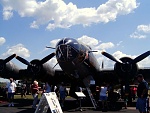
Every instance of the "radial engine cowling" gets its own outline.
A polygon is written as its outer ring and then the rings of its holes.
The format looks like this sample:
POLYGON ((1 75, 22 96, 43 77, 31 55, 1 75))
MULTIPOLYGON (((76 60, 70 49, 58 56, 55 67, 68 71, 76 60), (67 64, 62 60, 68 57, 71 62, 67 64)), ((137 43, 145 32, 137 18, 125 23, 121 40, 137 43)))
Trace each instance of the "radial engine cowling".
POLYGON ((127 78, 131 80, 132 79, 135 77, 138 71, 138 67, 136 63, 132 62, 134 60, 128 57, 123 57, 119 59, 123 62, 122 63, 116 62, 114 68, 115 72, 117 73, 120 78, 125 79, 127 78))
POLYGON ((55 73, 51 66, 47 63, 41 64, 40 61, 41 60, 35 59, 30 62, 32 64, 28 66, 27 70, 29 70, 29 71, 32 75, 32 77, 36 79, 43 80, 48 78, 52 76, 54 76, 55 73))

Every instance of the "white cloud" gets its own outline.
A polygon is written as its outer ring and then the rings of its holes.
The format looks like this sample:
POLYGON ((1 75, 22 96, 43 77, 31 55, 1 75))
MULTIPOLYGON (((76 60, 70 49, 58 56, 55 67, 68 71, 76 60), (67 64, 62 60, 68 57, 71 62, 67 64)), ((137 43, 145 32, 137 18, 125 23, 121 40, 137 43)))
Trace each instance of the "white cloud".
POLYGON ((19 56, 26 58, 30 57, 30 53, 28 49, 23 46, 25 45, 21 44, 18 44, 14 46, 8 48, 7 52, 2 54, 4 56, 8 56, 14 54, 14 53, 18 55, 19 56))
POLYGON ((120 41, 115 45, 119 46, 124 42, 122 41, 120 41))
POLYGON ((78 40, 78 41, 83 43, 86 44, 87 44, 92 47, 98 44, 99 42, 101 42, 96 39, 95 38, 84 35, 76 40, 78 40))
POLYGON ((3 19, 6 20, 10 19, 13 15, 12 9, 13 11, 12 7, 8 6, 6 7, 4 7, 3 10, 3 19))
POLYGON ((103 50, 107 49, 112 48, 115 46, 112 42, 106 42, 108 43, 103 43, 96 47, 98 49, 102 49, 103 50))
POLYGON ((6 41, 4 37, 0 37, 0 46, 4 44, 6 41))
POLYGON ((135 32, 131 34, 130 37, 131 38, 139 39, 143 39, 146 38, 146 35, 139 34, 138 32, 135 32))
POLYGON ((104 4, 99 5, 97 8, 93 7, 89 8, 77 8, 77 6, 71 2, 67 4, 62 0, 47 0, 43 1, 29 0, 2 0, 3 10, 3 18, 6 20, 10 19, 13 15, 14 10, 15 11, 22 17, 31 17, 35 19, 30 25, 31 28, 39 28, 40 25, 47 25, 47 29, 52 30, 56 28, 68 28, 74 25, 80 24, 84 26, 88 26, 92 24, 93 23, 99 23, 103 22, 106 23, 110 21, 115 21, 118 15, 125 15, 130 13, 134 11, 139 5, 140 4, 135 1, 137 0, 109 0, 104 4))
POLYGON ((119 15, 125 15, 130 13, 133 12, 134 9, 138 7, 139 4, 135 2, 137 1, 135 0, 110 0, 108 1, 104 4, 100 5, 97 10, 97 11, 99 15, 98 16, 102 19, 100 20, 106 22, 106 23, 110 21, 114 21, 117 17, 119 15))
POLYGON ((145 25, 141 24, 142 25, 138 25, 135 31, 135 32, 130 35, 130 38, 134 38, 139 39, 147 38, 147 36, 150 32, 150 23, 149 25, 145 25))
POLYGON ((148 25, 138 25, 137 28, 138 31, 141 31, 145 33, 150 33, 150 24, 148 25))
POLYGON ((37 21, 33 21, 30 25, 31 29, 32 28, 38 29, 39 27, 36 22, 37 21))
POLYGON ((84 35, 83 36, 77 39, 79 41, 92 47, 92 49, 101 50, 109 49, 114 47, 115 46, 112 42, 102 43, 100 42, 102 41, 100 41, 95 38, 84 35), (100 45, 100 43, 101 43, 101 44, 100 45))

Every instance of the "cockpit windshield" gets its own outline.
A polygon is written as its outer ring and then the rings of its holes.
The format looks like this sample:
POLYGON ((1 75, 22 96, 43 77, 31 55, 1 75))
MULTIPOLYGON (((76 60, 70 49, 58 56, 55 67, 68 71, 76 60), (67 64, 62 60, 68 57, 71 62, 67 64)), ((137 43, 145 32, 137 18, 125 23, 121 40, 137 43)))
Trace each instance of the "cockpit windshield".
POLYGON ((74 60, 77 56, 79 51, 79 46, 78 42, 74 39, 68 38, 66 38, 64 39, 59 42, 58 42, 56 50, 56 58, 60 60, 61 61, 70 61, 74 60))

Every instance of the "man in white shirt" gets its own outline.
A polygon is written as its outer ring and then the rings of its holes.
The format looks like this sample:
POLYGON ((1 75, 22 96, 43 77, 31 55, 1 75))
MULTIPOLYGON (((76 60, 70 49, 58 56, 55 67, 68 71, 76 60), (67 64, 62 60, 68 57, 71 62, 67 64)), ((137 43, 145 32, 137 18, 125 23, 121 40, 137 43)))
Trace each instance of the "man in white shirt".
POLYGON ((13 78, 10 78, 10 82, 8 83, 6 87, 8 90, 7 89, 8 93, 8 99, 9 105, 7 106, 11 107, 9 106, 14 106, 13 102, 14 98, 14 96, 16 89, 16 85, 13 81, 13 78))

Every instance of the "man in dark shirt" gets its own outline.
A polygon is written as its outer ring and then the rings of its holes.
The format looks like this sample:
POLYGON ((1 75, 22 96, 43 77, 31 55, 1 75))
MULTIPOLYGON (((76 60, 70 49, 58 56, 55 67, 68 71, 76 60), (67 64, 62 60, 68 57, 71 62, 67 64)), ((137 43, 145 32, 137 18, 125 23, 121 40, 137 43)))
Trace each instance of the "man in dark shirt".
POLYGON ((137 79, 139 83, 137 90, 137 94, 138 98, 136 105, 136 109, 138 109, 140 113, 147 113, 148 112, 148 108, 147 104, 148 98, 147 99, 148 95, 148 84, 144 79, 143 75, 141 74, 140 73, 137 77, 137 79))

